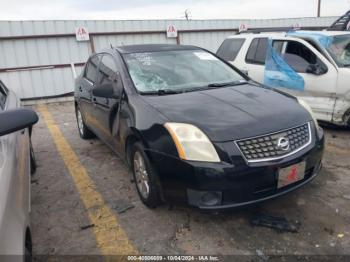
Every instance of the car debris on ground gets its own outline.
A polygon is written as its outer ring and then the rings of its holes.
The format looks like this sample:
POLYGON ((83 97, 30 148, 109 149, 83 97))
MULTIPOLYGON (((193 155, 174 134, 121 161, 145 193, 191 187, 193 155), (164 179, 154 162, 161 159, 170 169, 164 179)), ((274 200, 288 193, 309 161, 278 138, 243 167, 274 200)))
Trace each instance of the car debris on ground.
POLYGON ((113 207, 117 212, 119 214, 126 212, 126 211, 135 207, 133 204, 126 200, 122 199, 118 200, 114 202, 114 207, 113 207))
POLYGON ((288 232, 297 233, 299 229, 301 223, 297 221, 296 223, 289 222, 286 218, 282 217, 273 216, 266 214, 261 213, 256 215, 255 216, 251 221, 251 224, 255 226, 259 226, 266 227, 274 229, 279 232, 288 232))

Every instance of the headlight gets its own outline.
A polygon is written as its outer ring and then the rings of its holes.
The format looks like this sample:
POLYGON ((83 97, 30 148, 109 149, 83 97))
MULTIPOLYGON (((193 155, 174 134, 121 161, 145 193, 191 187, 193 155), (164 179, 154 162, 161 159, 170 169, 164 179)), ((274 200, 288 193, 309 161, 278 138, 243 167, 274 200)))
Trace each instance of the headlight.
POLYGON ((180 158, 186 160, 197 161, 216 162, 220 162, 220 158, 219 158, 215 149, 213 145, 205 134, 199 129, 197 127, 190 124, 178 123, 167 123, 164 125, 170 134, 175 144, 180 158))
POLYGON ((297 98, 298 101, 300 105, 304 107, 310 114, 315 124, 317 130, 319 130, 320 127, 319 127, 317 119, 316 119, 312 110, 310 106, 303 100, 299 98, 297 98))

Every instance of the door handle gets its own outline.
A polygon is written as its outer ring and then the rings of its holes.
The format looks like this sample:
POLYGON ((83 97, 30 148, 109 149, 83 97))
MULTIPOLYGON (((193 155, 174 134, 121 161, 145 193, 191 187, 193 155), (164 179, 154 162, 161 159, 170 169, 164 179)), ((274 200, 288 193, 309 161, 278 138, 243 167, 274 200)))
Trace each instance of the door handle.
POLYGON ((93 102, 97 102, 97 99, 95 97, 91 100, 93 100, 93 102))

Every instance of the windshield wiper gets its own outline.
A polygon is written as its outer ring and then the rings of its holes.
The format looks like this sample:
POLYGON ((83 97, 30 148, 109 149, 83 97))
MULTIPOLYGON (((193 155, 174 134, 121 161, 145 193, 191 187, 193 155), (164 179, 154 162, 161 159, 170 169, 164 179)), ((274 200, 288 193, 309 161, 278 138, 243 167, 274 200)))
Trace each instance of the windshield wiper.
POLYGON ((177 94, 190 92, 197 91, 205 90, 215 88, 230 86, 233 86, 247 84, 248 82, 240 80, 239 81, 235 81, 223 83, 212 83, 200 88, 193 88, 180 90, 168 89, 161 89, 153 91, 139 92, 142 95, 156 95, 160 96, 165 95, 177 94))
POLYGON ((140 92, 141 95, 159 95, 157 96, 165 95, 176 94, 183 93, 183 91, 168 89, 160 89, 160 90, 144 92, 140 92))
POLYGON ((245 81, 240 80, 238 81, 229 82, 223 83, 212 83, 207 86, 208 87, 222 87, 231 86, 242 85, 248 83, 245 81))

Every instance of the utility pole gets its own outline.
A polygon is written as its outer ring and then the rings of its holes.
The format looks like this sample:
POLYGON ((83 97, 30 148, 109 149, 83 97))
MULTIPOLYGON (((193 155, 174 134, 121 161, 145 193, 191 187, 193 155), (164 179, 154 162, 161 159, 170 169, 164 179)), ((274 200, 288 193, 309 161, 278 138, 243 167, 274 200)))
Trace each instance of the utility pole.
POLYGON ((318 0, 318 6, 317 13, 317 17, 320 17, 321 15, 321 0, 318 0))
POLYGON ((190 14, 190 12, 187 8, 184 13, 184 16, 187 21, 190 19, 191 12, 190 14))

